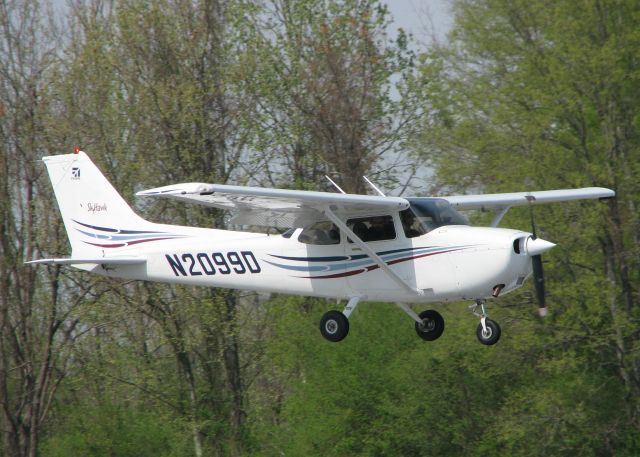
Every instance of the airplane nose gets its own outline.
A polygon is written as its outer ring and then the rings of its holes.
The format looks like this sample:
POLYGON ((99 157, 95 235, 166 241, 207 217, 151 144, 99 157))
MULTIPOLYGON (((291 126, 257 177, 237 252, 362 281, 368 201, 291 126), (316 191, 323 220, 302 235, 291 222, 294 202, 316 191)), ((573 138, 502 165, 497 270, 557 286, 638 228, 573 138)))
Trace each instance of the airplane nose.
POLYGON ((551 249, 557 245, 551 242, 538 238, 528 237, 526 244, 526 251, 527 255, 532 256, 539 255, 551 249))

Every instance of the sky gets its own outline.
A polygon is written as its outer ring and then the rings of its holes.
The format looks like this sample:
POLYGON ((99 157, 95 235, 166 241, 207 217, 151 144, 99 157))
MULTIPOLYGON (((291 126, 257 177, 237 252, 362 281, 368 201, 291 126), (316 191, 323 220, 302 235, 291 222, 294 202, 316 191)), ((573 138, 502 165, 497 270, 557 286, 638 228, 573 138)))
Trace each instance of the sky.
MULTIPOLYGON (((402 28, 406 31, 411 33, 420 41, 429 41, 429 36, 435 32, 435 36, 439 39, 443 39, 450 28, 452 24, 452 19, 449 9, 449 0, 386 0, 389 9, 395 20, 396 26, 402 28)), ((55 11, 62 13, 66 10, 67 0, 50 0, 55 11)))
POLYGON ((406 31, 412 33, 416 39, 421 42, 427 42, 431 41, 431 37, 435 36, 438 40, 443 41, 447 33, 451 28, 453 19, 450 11, 449 0, 387 0, 387 4, 392 15, 394 17, 396 28, 402 28, 406 31))

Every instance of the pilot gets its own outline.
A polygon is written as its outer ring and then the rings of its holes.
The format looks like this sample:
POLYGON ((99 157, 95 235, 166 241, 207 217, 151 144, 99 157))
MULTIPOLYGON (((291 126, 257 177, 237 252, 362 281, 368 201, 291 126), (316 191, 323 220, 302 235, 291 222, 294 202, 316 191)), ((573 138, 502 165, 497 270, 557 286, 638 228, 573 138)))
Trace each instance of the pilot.
POLYGON ((391 239, 395 237, 395 233, 392 219, 389 217, 381 216, 377 216, 372 218, 370 222, 370 226, 367 233, 367 241, 371 241, 384 240, 391 239))
POLYGON ((425 233, 424 229, 417 221, 414 213, 409 209, 400 212, 403 227, 405 234, 406 238, 411 238, 419 236, 425 233))

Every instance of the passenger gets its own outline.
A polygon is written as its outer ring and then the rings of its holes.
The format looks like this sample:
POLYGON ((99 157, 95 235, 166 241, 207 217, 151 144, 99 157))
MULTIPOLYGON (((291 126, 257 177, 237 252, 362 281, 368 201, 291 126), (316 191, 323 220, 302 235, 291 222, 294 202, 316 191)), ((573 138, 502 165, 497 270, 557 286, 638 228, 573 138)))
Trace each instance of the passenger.
POLYGON ((395 231, 393 226, 393 222, 392 218, 388 217, 379 216, 371 218, 370 226, 367 233, 367 237, 366 241, 371 241, 386 240, 395 238, 395 231))

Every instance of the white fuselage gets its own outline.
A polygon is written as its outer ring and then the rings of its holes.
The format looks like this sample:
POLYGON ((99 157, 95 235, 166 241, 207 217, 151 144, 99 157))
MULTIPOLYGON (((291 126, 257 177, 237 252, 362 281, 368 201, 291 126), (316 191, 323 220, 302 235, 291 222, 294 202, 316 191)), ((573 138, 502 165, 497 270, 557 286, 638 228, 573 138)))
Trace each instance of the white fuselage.
POLYGON ((417 238, 406 238, 401 234, 393 240, 366 243, 410 286, 425 291, 422 296, 403 289, 356 245, 341 237, 341 243, 332 245, 311 245, 298 242, 299 228, 289 237, 232 231, 154 224, 155 229, 123 235, 105 236, 93 245, 103 247, 106 256, 138 255, 147 258, 146 263, 131 265, 79 265, 84 269, 111 277, 146 280, 184 284, 336 298, 361 297, 370 300, 416 302, 430 302, 488 298, 496 286, 503 286, 502 294, 520 287, 531 271, 530 257, 514 248, 514 242, 529 237, 528 233, 516 230, 462 226, 443 226, 417 238))

